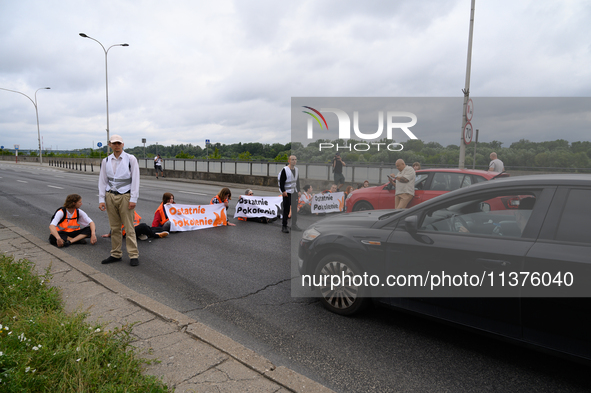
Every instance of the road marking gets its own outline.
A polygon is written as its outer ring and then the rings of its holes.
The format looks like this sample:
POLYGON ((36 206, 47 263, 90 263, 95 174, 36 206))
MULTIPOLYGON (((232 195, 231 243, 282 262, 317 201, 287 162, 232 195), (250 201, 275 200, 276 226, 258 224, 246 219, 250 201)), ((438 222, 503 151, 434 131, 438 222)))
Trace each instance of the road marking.
POLYGON ((19 180, 17 180, 17 182, 28 183, 27 181, 19 180))
POLYGON ((200 193, 193 192, 181 191, 177 191, 180 193, 191 194, 205 196, 205 195, 209 195, 210 194, 200 193))
POLYGON ((64 188, 56 186, 48 185, 48 187, 59 189, 64 189, 64 188))

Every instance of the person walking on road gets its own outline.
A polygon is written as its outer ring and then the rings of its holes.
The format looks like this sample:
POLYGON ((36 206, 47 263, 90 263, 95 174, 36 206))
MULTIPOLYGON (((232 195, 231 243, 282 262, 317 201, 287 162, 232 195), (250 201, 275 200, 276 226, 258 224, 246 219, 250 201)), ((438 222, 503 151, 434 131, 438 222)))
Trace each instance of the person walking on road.
POLYGON ((297 225, 297 216, 298 190, 300 189, 299 180, 299 172, 296 166, 297 158, 294 154, 289 157, 289 164, 282 169, 278 175, 279 187, 283 197, 283 206, 282 229, 282 233, 289 233, 290 232, 287 226, 288 218, 291 210, 292 225, 291 229, 295 231, 302 231, 297 225))
POLYGON ((158 179, 158 175, 159 171, 161 173, 161 177, 164 177, 163 169, 162 164, 163 166, 163 161, 159 153, 157 155, 154 159, 154 164, 156 176, 156 179, 158 179))
POLYGON ((137 159, 132 155, 123 152, 124 145, 122 137, 118 135, 112 135, 110 141, 113 153, 102 161, 99 177, 99 210, 107 210, 111 232, 111 255, 100 263, 107 264, 122 261, 122 224, 126 229, 127 233, 126 240, 126 246, 131 266, 139 266, 139 254, 134 225, 134 212, 139 196, 140 173, 137 159))
POLYGON ((490 155, 491 162, 490 162, 488 171, 496 172, 500 173, 504 172, 504 166, 503 162, 499 159, 497 157, 497 153, 493 151, 490 155))

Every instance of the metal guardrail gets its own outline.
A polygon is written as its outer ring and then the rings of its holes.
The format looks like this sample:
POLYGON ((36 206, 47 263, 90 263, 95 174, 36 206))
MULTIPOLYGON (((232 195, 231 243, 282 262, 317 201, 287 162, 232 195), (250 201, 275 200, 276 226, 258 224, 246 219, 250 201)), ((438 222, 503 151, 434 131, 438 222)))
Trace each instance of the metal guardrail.
MULTIPOLYGON (((271 177, 276 177, 280 171, 286 164, 279 162, 253 161, 209 160, 185 159, 171 159, 163 159, 164 171, 202 172, 271 177)), ((378 184, 388 182, 387 175, 397 172, 394 164, 362 163, 344 166, 343 171, 347 182, 360 183, 367 180, 372 184, 378 184)), ((297 162, 300 173, 300 178, 314 180, 331 182, 334 178, 331 163, 315 163, 297 162)), ((88 158, 74 158, 48 157, 48 165, 82 171, 93 172, 100 170, 100 160, 88 158)), ((591 173, 591 168, 561 168, 505 166, 509 173, 517 175, 541 173, 591 173)), ((153 169, 153 160, 150 158, 138 158, 140 168, 153 169)), ((430 165, 422 168, 424 169, 442 167, 451 167, 447 165, 430 165)), ((476 169, 487 170, 488 166, 476 166, 476 169)), ((27 157, 29 161, 34 161, 34 157, 27 157)), ((0 158, 7 161, 8 156, 0 158)), ((472 169, 469 165, 466 169, 472 169)), ((14 160, 13 156, 10 160, 14 160)))

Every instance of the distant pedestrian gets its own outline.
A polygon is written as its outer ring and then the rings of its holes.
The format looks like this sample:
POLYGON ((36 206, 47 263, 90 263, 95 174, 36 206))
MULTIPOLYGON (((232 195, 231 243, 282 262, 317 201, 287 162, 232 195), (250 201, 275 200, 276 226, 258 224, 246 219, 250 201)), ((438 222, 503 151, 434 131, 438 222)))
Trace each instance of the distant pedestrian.
POLYGON ((421 169, 421 164, 418 162, 414 162, 412 165, 412 166, 415 171, 415 172, 421 169))
POLYGON ((295 231, 302 231, 297 225, 297 216, 298 190, 300 189, 299 178, 299 169, 295 166, 298 158, 294 155, 289 156, 289 164, 282 169, 278 175, 279 187, 283 197, 282 233, 286 233, 290 232, 287 226, 287 221, 291 211, 292 215, 292 224, 291 229, 295 231))
POLYGON ((368 188, 369 186, 369 181, 367 180, 365 180, 363 184, 363 188, 368 188))
POLYGON ((106 158, 102 160, 99 178, 99 210, 107 211, 111 230, 111 255, 100 263, 105 264, 122 261, 122 225, 124 225, 129 236, 126 236, 126 246, 131 266, 139 266, 139 254, 134 224, 134 210, 139 197, 140 174, 137 159, 133 156, 123 151, 124 145, 122 137, 118 135, 111 135, 110 142, 113 153, 106 158))
POLYGON ((500 173, 504 172, 504 166, 503 162, 499 159, 497 157, 497 153, 493 152, 490 155, 491 162, 490 162, 488 171, 496 172, 500 173))
POLYGON ((339 152, 336 152, 334 157, 333 160, 332 164, 334 176, 334 181, 337 185, 337 188, 339 188, 343 185, 345 181, 345 177, 342 172, 343 172, 343 166, 346 166, 346 164, 342 159, 339 152))
POLYGON ((161 177, 164 177, 163 168, 163 161, 160 155, 158 153, 157 155, 154 159, 154 164, 156 176, 157 180, 158 179, 158 175, 159 171, 161 173, 161 177))

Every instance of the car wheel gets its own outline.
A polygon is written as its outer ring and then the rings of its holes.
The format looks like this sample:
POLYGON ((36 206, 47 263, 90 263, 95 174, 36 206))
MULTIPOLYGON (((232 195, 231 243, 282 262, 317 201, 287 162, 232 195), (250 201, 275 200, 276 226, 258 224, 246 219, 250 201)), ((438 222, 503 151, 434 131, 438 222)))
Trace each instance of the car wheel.
POLYGON ((374 209, 372 205, 368 202, 364 201, 357 202, 354 206, 352 211, 354 212, 359 211, 372 210, 374 209))
MULTIPOLYGON (((355 286, 353 282, 344 282, 337 286, 331 287, 331 278, 327 277, 318 288, 320 301, 325 308, 332 312, 342 315, 351 315, 364 309, 369 303, 369 299, 365 297, 367 293, 367 288, 363 286, 355 286)), ((350 276, 352 281, 354 275, 361 276, 362 272, 355 263, 345 256, 338 254, 331 254, 323 258, 318 264, 315 271, 315 276, 319 278, 327 276, 337 276, 342 280, 343 277, 350 276)), ((335 284, 337 283, 335 278, 335 284)))

